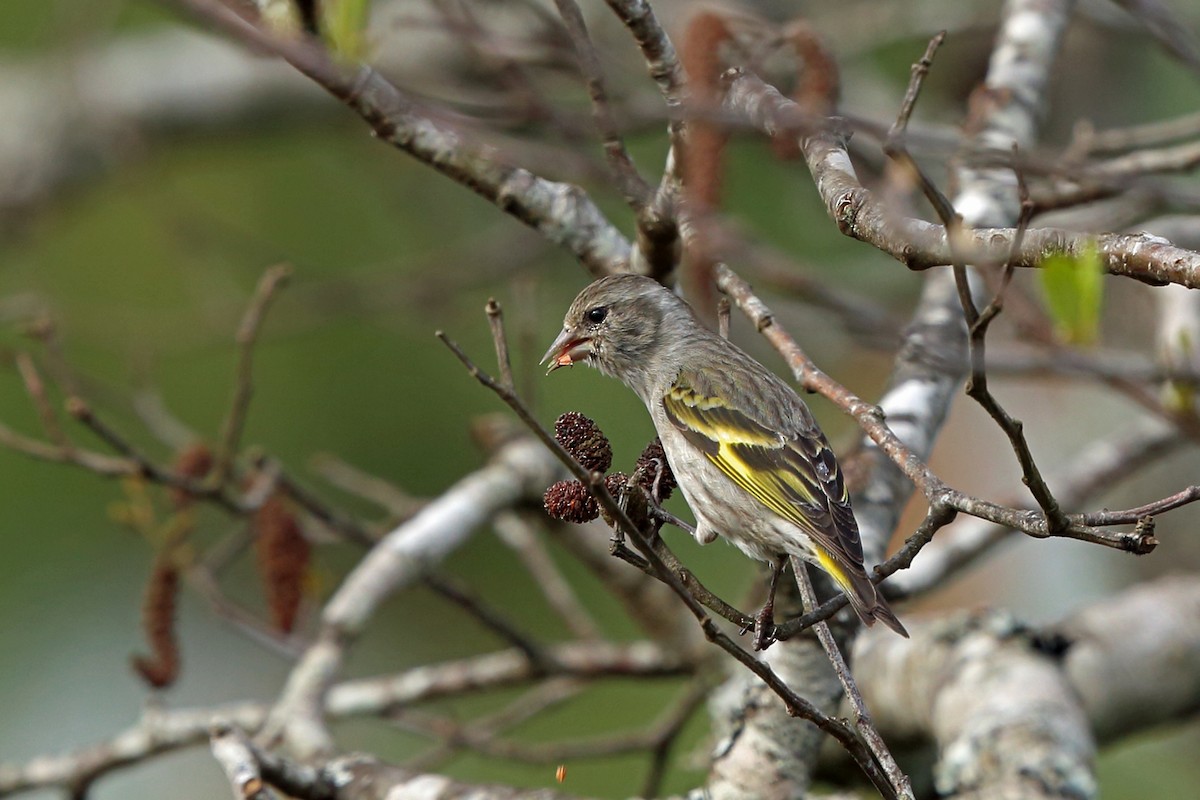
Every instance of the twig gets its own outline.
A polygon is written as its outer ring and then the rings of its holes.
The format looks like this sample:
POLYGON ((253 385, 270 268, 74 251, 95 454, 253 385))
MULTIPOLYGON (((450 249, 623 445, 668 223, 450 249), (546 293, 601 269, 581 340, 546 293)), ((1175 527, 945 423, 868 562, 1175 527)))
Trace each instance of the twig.
POLYGON ((730 331, 731 313, 731 306, 727 297, 723 297, 718 301, 717 308, 718 333, 722 338, 728 339, 730 331))
MULTIPOLYGON (((645 60, 650 76, 658 87, 667 108, 669 123, 668 131, 671 149, 677 156, 681 150, 683 129, 683 112, 686 81, 673 44, 657 18, 650 3, 639 0, 605 0, 610 8, 627 28, 637 44, 645 60)), ((669 169, 664 175, 664 185, 669 179, 669 169)))
MULTIPOLYGON (((473 736, 493 737, 577 696, 584 687, 582 681, 569 677, 554 677, 541 682, 496 713, 473 719, 468 729, 473 736)), ((446 737, 439 745, 405 762, 406 768, 422 770, 434 769, 465 748, 465 744, 456 738, 446 737)))
POLYGON ((444 598, 459 606, 502 640, 520 650, 529 660, 535 671, 541 673, 548 672, 550 667, 542 647, 495 608, 465 586, 447 576, 428 573, 422 578, 425 585, 444 598))
MULTIPOLYGON (((442 716, 404 709, 397 713, 396 720, 402 726, 442 740, 442 746, 431 753, 440 756, 446 752, 466 748, 489 757, 533 764, 552 764, 590 758, 602 758, 643 751, 652 752, 652 764, 641 796, 654 796, 661 780, 661 760, 670 750, 684 726, 708 696, 709 687, 702 681, 692 681, 683 694, 653 722, 643 729, 577 741, 551 742, 539 744, 497 739, 499 727, 509 727, 519 718, 525 718, 529 715, 515 704, 496 717, 464 723, 442 716)), ((534 705, 545 707, 547 698, 552 703, 562 702, 563 694, 560 690, 534 700, 534 705)), ((420 764, 426 764, 426 758, 422 757, 420 764)))
POLYGON ((1078 515, 1081 524, 1096 526, 1118 525, 1135 523, 1148 516, 1158 515, 1194 502, 1200 499, 1200 486, 1192 485, 1174 494, 1132 509, 1113 511, 1106 510, 1078 515))
POLYGON ((506 338, 501 306, 494 298, 489 298, 485 307, 485 311, 494 342, 501 382, 510 389, 515 389, 511 364, 510 353, 506 338))
MULTIPOLYGON (((878 586, 885 579, 899 571, 908 568, 916 557, 933 538, 935 533, 954 519, 955 513, 953 509, 944 506, 932 505, 922 523, 891 558, 876 567, 870 577, 878 586)), ((793 638, 809 628, 831 618, 849 603, 845 593, 839 593, 817 607, 812 607, 800 616, 776 626, 776 638, 781 641, 793 638)))
POLYGON ((326 503, 299 484, 283 470, 282 465, 264 453, 256 455, 253 460, 256 468, 274 473, 279 488, 314 518, 347 540, 362 546, 369 547, 378 542, 380 537, 355 519, 326 503))
MULTIPOLYGON (((57 755, 42 756, 23 764, 0 764, 0 796, 41 789, 87 786, 106 773, 143 762, 151 756, 201 744, 216 723, 255 732, 263 725, 269 710, 259 702, 240 702, 204 708, 163 709, 149 706, 137 723, 105 740, 57 755)), ((511 649, 416 667, 402 672, 347 681, 333 686, 326 698, 326 711, 332 719, 368 716, 383 717, 399 706, 521 686, 537 679, 527 659, 518 650, 511 649)), ((547 649, 560 675, 579 682, 608 677, 676 678, 694 674, 697 666, 657 644, 645 640, 617 645, 603 642, 552 645, 547 649)))
POLYGON ((995 290, 992 299, 969 327, 969 336, 973 342, 977 335, 981 366, 983 362, 983 351, 984 337, 988 327, 993 320, 1003 309, 1004 299, 1014 274, 1013 260, 1022 243, 1035 209, 1024 174, 1018 165, 1018 147, 1014 143, 1012 152, 1013 158, 1013 171, 1017 179, 1020 210, 1012 245, 1009 256, 1005 261, 999 285, 995 290))
POLYGON ((200 440, 200 435, 181 421, 169 410, 160 392, 155 388, 147 386, 137 390, 132 397, 132 409, 147 430, 161 442, 172 450, 179 451, 200 440))
POLYGON ((236 800, 273 800, 276 796, 263 780, 259 767, 258 759, 248 739, 239 731, 226 727, 218 727, 212 734, 210 745, 212 754, 224 770, 229 781, 236 800))
POLYGON ((1045 517, 971 496, 949 486, 892 431, 882 418, 877 407, 862 400, 822 371, 804 354, 795 341, 774 319, 770 311, 745 282, 724 264, 717 264, 718 287, 734 301, 782 356, 803 388, 820 393, 853 417, 865 433, 923 494, 932 505, 942 506, 1007 526, 1037 538, 1059 536, 1081 540, 1139 554, 1150 552, 1157 543, 1134 532, 1107 532, 1091 526, 1072 524, 1063 530, 1052 532, 1047 528, 1045 517))
POLYGON ((218 0, 175 0, 178 4, 246 45, 279 56, 361 116, 378 138, 408 153, 470 189, 572 253, 596 276, 618 272, 629 264, 630 244, 577 185, 546 180, 526 170, 498 162, 488 148, 473 140, 465 131, 448 129, 376 70, 362 64, 353 72, 334 62, 327 52, 305 41, 279 37, 218 0))
POLYGON ((253 390, 252 379, 253 354, 259 330, 268 308, 278 288, 282 286, 290 276, 292 271, 290 265, 282 264, 269 268, 263 275, 239 327, 236 338, 239 352, 235 375, 233 393, 228 412, 222 424, 215 452, 214 466, 207 479, 210 486, 218 487, 224 484, 230 475, 253 390))
POLYGON ((598 52, 588 32, 582 12, 575 0, 554 0, 575 50, 591 101, 593 119, 601 137, 610 174, 626 202, 634 211, 639 211, 647 205, 652 195, 651 189, 638 172, 620 134, 610 106, 598 52))
POLYGON ((19 352, 16 356, 16 363, 28 394, 37 412, 46 435, 51 442, 65 450, 70 450, 72 446, 58 422, 57 416, 49 402, 44 384, 31 357, 25 352, 19 352))
MULTIPOLYGON (((179 475, 158 465, 143 454, 113 428, 97 416, 83 399, 74 396, 67 399, 67 412, 90 429, 101 439, 126 460, 121 470, 108 475, 140 475, 157 484, 179 489, 191 496, 211 501, 233 514, 242 515, 250 509, 236 497, 230 494, 222 487, 214 486, 179 475)), ((71 463, 86 465, 72 458, 71 463)))
MULTIPOLYGON (((899 218, 863 185, 854 172, 843 135, 829 132, 804 138, 805 154, 829 213, 844 234, 870 244, 916 271, 954 263, 946 227, 918 219, 899 218)), ((1200 289, 1200 253, 1174 246, 1159 237, 1141 234, 1087 234, 1052 228, 1028 229, 1012 263, 1020 268, 1039 268, 1048 252, 1078 256, 1089 249, 1097 251, 1108 272, 1155 285, 1169 282, 1200 289)), ((725 108, 745 115, 754 126, 773 136, 784 130, 813 131, 813 125, 803 110, 745 69, 728 70, 725 108)), ((1016 230, 1010 227, 979 227, 964 231, 956 245, 963 261, 975 264, 1000 264, 1010 255, 1016 230)), ((1011 157, 1006 150, 1003 163, 1007 167, 1011 157)))
MULTIPOLYGON (((863 699, 852 674, 826 621, 815 623, 815 631, 854 712, 856 728, 875 756, 883 771, 888 777, 897 796, 909 800, 913 800, 913 793, 910 781, 898 765, 873 723, 868 709, 863 699)), ((790 560, 797 585, 806 610, 813 611, 818 608, 817 599, 804 560, 793 555, 790 560)))
POLYGON ((550 606, 558 615, 574 636, 584 640, 596 640, 602 637, 600 627, 566 580, 534 529, 533 524, 516 512, 499 514, 494 524, 497 534, 501 541, 513 550, 550 606))
POLYGON ((904 141, 905 128, 935 53, 946 35, 942 32, 932 38, 921 60, 913 66, 909 87, 895 123, 883 148, 887 155, 903 164, 912 172, 946 229, 956 287, 968 326, 971 370, 966 387, 967 394, 982 406, 1006 435, 1022 469, 1022 478, 1045 514, 1047 533, 1054 535, 1068 527, 1069 522, 1050 491, 1035 462, 1024 434, 1022 423, 1009 415, 989 390, 986 371, 985 338, 989 324, 1000 311, 1000 299, 1011 277, 1014 255, 1018 253, 1027 228, 1028 216, 1032 211, 1027 188, 1023 188, 1022 215, 1012 241, 1001 287, 983 315, 978 311, 969 282, 966 262, 959 253, 958 242, 962 239, 963 223, 950 201, 933 183, 908 151, 904 141))
POLYGON ((694 681, 687 688, 683 694, 652 728, 655 740, 651 752, 651 762, 642 786, 641 796, 647 798, 657 797, 660 793, 667 766, 667 760, 684 727, 697 709, 703 704, 709 695, 710 689, 703 681, 694 681))
POLYGON ((44 316, 35 321, 28 330, 29 335, 38 340, 43 347, 47 360, 47 367, 53 382, 69 395, 80 393, 79 383, 65 356, 58 333, 58 328, 51 318, 44 316))
POLYGON ((1200 111, 1168 119, 1127 127, 1096 131, 1092 130, 1090 125, 1077 127, 1072 145, 1067 150, 1072 151, 1081 150, 1086 153, 1108 153, 1141 148, 1160 146, 1167 143, 1200 135, 1200 111))
POLYGON ((265 741, 284 740, 298 753, 310 755, 330 750, 334 744, 324 718, 325 697, 342 667, 348 651, 380 605, 392 593, 419 580, 434 565, 463 543, 498 511, 540 494, 560 470, 539 444, 525 437, 511 439, 496 452, 490 463, 463 478, 410 519, 384 536, 346 577, 322 610, 322 623, 314 642, 293 668, 261 735, 265 741))
POLYGON ((388 512, 396 522, 409 518, 423 507, 426 501, 412 496, 389 481, 367 472, 335 455, 328 453, 317 453, 309 461, 309 468, 330 483, 344 491, 367 500, 388 512))

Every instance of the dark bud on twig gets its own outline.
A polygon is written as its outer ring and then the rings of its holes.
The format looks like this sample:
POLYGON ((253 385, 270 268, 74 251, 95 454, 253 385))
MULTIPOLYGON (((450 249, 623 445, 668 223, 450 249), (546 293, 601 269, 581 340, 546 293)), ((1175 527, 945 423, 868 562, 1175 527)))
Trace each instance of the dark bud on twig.
POLYGON ((180 668, 180 655, 174 627, 179 578, 178 570, 166 556, 160 556, 156 562, 148 583, 143 601, 143 628, 152 656, 135 656, 132 660, 133 667, 148 684, 155 688, 164 688, 174 683, 178 676, 180 668))
POLYGON ((588 471, 604 473, 611 467, 613 454, 609 441, 594 421, 577 412, 568 412, 561 415, 555 422, 555 437, 559 444, 579 461, 588 471))
POLYGON ((678 484, 667 460, 660 439, 656 437, 643 451, 637 460, 634 475, 638 484, 658 500, 662 501, 669 498, 678 484), (655 486, 657 480, 657 495, 655 495, 655 486))
MULTIPOLYGON (((194 442, 179 452, 173 467, 174 471, 177 475, 199 481, 206 476, 213 466, 213 454, 209 447, 203 442, 194 442)), ((170 497, 172 505, 177 511, 182 510, 190 505, 193 499, 192 495, 180 487, 173 487, 170 491, 170 497)))
POLYGON ((575 480, 558 481, 548 488, 544 496, 544 507, 549 516, 558 520, 575 523, 583 523, 596 519, 599 514, 598 504, 585 485, 575 480))

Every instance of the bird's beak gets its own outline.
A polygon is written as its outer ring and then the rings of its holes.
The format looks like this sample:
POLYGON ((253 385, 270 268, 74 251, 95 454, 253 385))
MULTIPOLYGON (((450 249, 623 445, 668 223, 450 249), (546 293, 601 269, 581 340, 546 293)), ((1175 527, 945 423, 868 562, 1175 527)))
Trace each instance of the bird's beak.
POLYGON ((584 359, 593 352, 592 341, 587 337, 580 337, 574 330, 564 329, 555 340, 546 353, 540 363, 544 364, 550 362, 547 374, 563 366, 571 366, 577 361, 584 359))

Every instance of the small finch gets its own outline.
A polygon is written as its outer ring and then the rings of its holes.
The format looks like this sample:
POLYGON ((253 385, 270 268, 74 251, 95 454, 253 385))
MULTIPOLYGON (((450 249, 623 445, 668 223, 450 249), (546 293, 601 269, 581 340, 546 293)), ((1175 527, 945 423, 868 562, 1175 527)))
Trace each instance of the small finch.
POLYGON ((600 279, 582 290, 566 313, 563 330, 545 355, 551 371, 580 361, 622 381, 642 399, 650 413, 668 461, 697 522, 694 538, 704 545, 723 535, 751 558, 772 564, 772 594, 759 616, 756 645, 765 646, 772 619, 773 589, 787 557, 795 555, 825 570, 847 596, 858 617, 868 626, 879 620, 902 636, 908 634, 865 572, 859 533, 840 467, 806 404, 789 385, 734 345, 704 327, 680 298, 650 278, 619 274, 600 279))

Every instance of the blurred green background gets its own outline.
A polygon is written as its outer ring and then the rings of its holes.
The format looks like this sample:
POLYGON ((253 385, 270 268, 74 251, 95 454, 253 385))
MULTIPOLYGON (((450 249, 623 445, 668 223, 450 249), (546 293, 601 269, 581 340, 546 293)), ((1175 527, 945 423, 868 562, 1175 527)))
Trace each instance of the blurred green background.
MULTIPOLYGON (((544 380, 534 364, 586 276, 578 265, 469 192, 370 138, 363 123, 331 101, 304 119, 131 135, 127 154, 9 219, 0 237, 0 422, 34 436, 40 428, 11 360, 17 351, 41 352, 24 328, 43 313, 55 321, 66 357, 98 411, 155 458, 172 455, 141 425, 129 401, 150 386, 185 425, 211 438, 225 413, 235 363, 234 330, 263 269, 286 260, 296 271, 269 314, 255 361, 255 395, 243 440, 278 456, 305 485, 345 509, 368 516, 379 511, 329 486, 307 467, 313 454, 330 452, 419 496, 433 496, 483 462, 467 431, 474 416, 502 409, 432 336, 443 328, 487 366, 493 360, 482 305, 492 295, 506 307, 517 362, 544 422, 572 408, 594 416, 614 442, 618 465, 630 465, 652 432, 644 411, 630 392, 592 372, 574 369, 544 380)), ((125 497, 119 483, 0 450, 0 762, 18 762, 102 740, 135 721, 148 701, 174 708, 275 696, 289 663, 219 620, 201 599, 185 591, 178 624, 185 666, 179 685, 153 698, 127 666, 131 654, 144 651, 138 611, 153 548, 111 518, 112 505, 125 497)), ((781 168, 764 146, 746 143, 731 151, 728 205, 742 222, 842 283, 903 314, 919 290, 919 278, 833 230, 800 167, 781 168)), ((1186 509, 1159 523, 1163 545, 1150 564, 1073 544, 1023 541, 925 605, 1005 603, 1035 620, 1049 620, 1167 566, 1200 569, 1195 543, 1181 543, 1198 521, 1186 509)), ((1079 42, 1056 94, 1051 132, 1061 136, 1076 113, 1106 124, 1166 116, 1200 106, 1196 84, 1145 42, 1111 52, 1079 42), (1116 115, 1072 88, 1107 79, 1138 91, 1116 115), (1107 59, 1102 75, 1075 74, 1107 59)), ((16 66, 45 70, 85 57, 90 47, 151 35, 180 21, 154 2, 8 0, 0 30, 0 75, 16 66)), ((350 674, 369 675, 496 648, 501 644, 469 618, 422 590, 395 596, 353 653, 350 674)), ((1106 798, 1181 797, 1200 783, 1200 730, 1193 724, 1142 735, 1103 754, 1100 772, 1106 798)), ((1081 441, 1129 416, 1129 407, 1067 385, 1008 382, 1001 397, 1039 433, 1063 438, 1046 445, 1048 463, 1064 463, 1081 441), (1049 407, 1087 408, 1087 415, 1064 426, 1049 407)), ((532 741, 556 740, 644 724, 678 692, 677 683, 613 683, 520 729, 532 741)), ((512 554, 485 532, 445 564, 541 636, 565 638, 512 554)), ((93 798, 221 798, 229 789, 204 747, 106 776, 94 789, 93 798)), ((867 397, 876 397, 887 375, 887 355, 860 351, 823 316, 772 298, 785 323, 833 375, 867 397)), ((1016 466, 977 464, 978 448, 1001 441, 976 408, 956 408, 934 466, 968 490, 1001 491, 1015 482, 1016 466)), ((697 548, 679 535, 671 542, 711 587, 736 599, 756 580, 753 566, 723 546, 697 548)), ((569 764, 567 791, 618 797, 638 791, 646 759, 630 757, 569 764)), ((420 739, 371 720, 345 725, 344 742, 398 762, 425 749, 420 739)), ((847 76, 887 74, 897 97, 921 38, 860 53, 846 65, 847 76)), ((448 769, 456 777, 552 786, 554 770, 463 756, 448 769)), ((700 712, 680 745, 665 790, 685 791, 702 777, 705 714, 700 712)), ((348 547, 322 547, 314 560, 314 601, 327 596, 359 553, 348 547)), ((633 634, 613 602, 568 558, 561 565, 615 634, 633 634)), ((1193 455, 1172 461, 1110 504, 1136 505, 1198 464, 1193 455)), ((957 80, 935 72, 928 108, 956 123, 957 80)), ((256 608, 261 601, 248 558, 224 582, 231 595, 256 608)), ((841 449, 855 437, 847 421, 818 399, 813 410, 841 449)), ((640 163, 650 170, 662 162, 662 137, 648 133, 633 143, 640 163)), ((214 541, 233 523, 207 509, 201 516, 201 541, 214 541)), ((738 340, 776 367, 764 345, 736 322, 738 340)), ((500 704, 491 698, 446 706, 462 717, 500 704)), ((976 33, 943 58, 971 62, 976 33)), ((625 229, 629 217, 610 193, 602 200, 625 229)), ((104 447, 67 420, 79 443, 104 447)))

